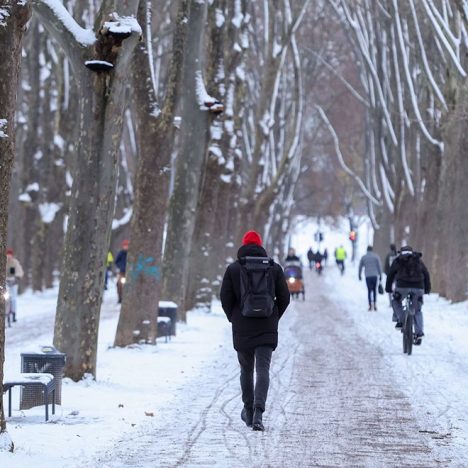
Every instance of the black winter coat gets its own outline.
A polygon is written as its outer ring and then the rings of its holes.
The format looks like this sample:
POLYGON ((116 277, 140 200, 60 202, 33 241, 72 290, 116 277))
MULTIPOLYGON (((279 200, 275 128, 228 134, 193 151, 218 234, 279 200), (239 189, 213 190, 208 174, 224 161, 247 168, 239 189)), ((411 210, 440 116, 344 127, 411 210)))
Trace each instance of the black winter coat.
POLYGON ((115 262, 115 263, 117 267, 121 273, 125 273, 126 271, 127 251, 123 249, 118 252, 115 262))
MULTIPOLYGON (((238 260, 228 266, 223 279, 220 296, 223 309, 228 319, 232 323, 233 343, 235 351, 248 351, 260 346, 266 345, 276 349, 278 342, 278 322, 289 304, 290 296, 286 281, 281 266, 275 262, 272 270, 275 286, 275 307, 272 315, 267 318, 254 318, 244 317, 240 311, 241 298, 240 283, 241 266, 238 260)), ((267 257, 265 249, 254 244, 247 244, 238 250, 238 259, 248 256, 267 257)))
POLYGON ((422 254, 417 252, 410 254, 401 254, 392 262, 386 281, 385 291, 391 293, 394 280, 396 283, 396 287, 405 288, 411 288, 424 289, 425 294, 429 294, 431 290, 431 286, 429 273, 425 265, 421 259, 422 254))

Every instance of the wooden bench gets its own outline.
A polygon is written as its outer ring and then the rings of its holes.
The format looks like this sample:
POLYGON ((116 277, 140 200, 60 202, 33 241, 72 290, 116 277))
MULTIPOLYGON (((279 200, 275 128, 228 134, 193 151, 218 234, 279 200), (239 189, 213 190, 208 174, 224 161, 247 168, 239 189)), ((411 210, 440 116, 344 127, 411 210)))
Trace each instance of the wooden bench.
POLYGON ((49 417, 49 395, 52 394, 52 414, 55 414, 55 402, 56 380, 52 374, 44 373, 20 373, 20 374, 7 378, 3 385, 3 391, 4 393, 8 391, 8 416, 11 417, 11 410, 12 404, 11 391, 13 387, 18 386, 26 387, 31 386, 31 387, 38 386, 42 388, 44 393, 45 417, 45 421, 48 421, 49 417))

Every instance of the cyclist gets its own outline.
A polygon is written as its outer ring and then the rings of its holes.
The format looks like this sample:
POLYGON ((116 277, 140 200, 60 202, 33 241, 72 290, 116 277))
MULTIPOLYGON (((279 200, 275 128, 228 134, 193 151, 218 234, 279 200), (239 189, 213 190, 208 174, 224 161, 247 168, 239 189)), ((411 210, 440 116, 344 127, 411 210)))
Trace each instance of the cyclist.
POLYGON ((409 293, 413 293, 416 299, 415 304, 415 332, 416 336, 415 345, 421 345, 423 335, 424 337, 422 307, 424 294, 429 294, 431 289, 429 272, 421 259, 422 254, 418 252, 414 252, 411 246, 403 246, 400 251, 399 254, 393 262, 386 280, 386 292, 391 293, 393 283, 396 283, 395 290, 393 293, 392 306, 397 318, 396 329, 401 329, 404 321, 404 313, 402 301, 409 293))
POLYGON ((292 248, 289 248, 287 257, 285 259, 286 262, 294 262, 292 261, 300 262, 300 258, 296 255, 296 253, 295 249, 291 247, 292 248))

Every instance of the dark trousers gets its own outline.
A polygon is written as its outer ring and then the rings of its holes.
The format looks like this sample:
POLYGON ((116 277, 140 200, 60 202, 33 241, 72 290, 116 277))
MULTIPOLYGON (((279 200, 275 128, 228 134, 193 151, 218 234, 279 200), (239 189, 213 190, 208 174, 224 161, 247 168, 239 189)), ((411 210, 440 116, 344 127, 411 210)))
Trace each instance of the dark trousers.
POLYGON ((373 276, 371 277, 366 277, 366 281, 368 292, 368 300, 370 306, 371 304, 372 303, 376 303, 376 295, 377 281, 378 277, 377 276, 373 276))
POLYGON ((246 408, 259 408, 264 412, 269 386, 269 372, 273 348, 269 346, 260 346, 251 351, 245 352, 237 352, 241 370, 240 377, 240 381, 242 393, 242 400, 246 408), (256 381, 254 387, 254 367, 256 371, 256 381))

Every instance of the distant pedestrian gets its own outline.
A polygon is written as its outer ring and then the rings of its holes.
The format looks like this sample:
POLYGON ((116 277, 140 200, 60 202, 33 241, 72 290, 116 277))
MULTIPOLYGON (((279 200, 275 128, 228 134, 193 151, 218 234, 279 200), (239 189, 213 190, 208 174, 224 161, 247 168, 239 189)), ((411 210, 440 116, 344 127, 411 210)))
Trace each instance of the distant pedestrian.
POLYGON ((129 240, 124 240, 121 244, 121 249, 118 253, 116 257, 115 262, 117 269, 117 283, 118 301, 119 305, 122 301, 123 293, 123 288, 126 281, 126 272, 127 254, 129 246, 129 240))
POLYGON ((112 273, 113 269, 114 259, 112 252, 111 253, 110 249, 107 255, 106 261, 105 280, 105 290, 109 289, 108 288, 108 281, 109 277, 112 273))
POLYGON ((388 276, 390 271, 390 268, 393 262, 397 257, 398 255, 395 244, 390 244, 390 250, 388 254, 386 256, 384 263, 384 272, 386 276, 388 276))
POLYGON ((8 248, 6 252, 7 259, 6 262, 6 282, 8 289, 9 295, 10 309, 10 313, 14 322, 18 321, 17 320, 17 306, 18 284, 18 280, 24 276, 24 272, 22 267, 18 259, 14 257, 14 252, 12 248, 8 248))
POLYGON ((233 345, 237 353, 240 366, 240 381, 244 406, 241 413, 241 419, 255 430, 264 431, 262 418, 265 408, 269 384, 269 372, 272 353, 278 345, 278 323, 290 301, 290 295, 281 266, 271 260, 262 246, 262 239, 256 231, 249 231, 244 234, 241 247, 239 248, 236 261, 228 266, 224 275, 220 296, 223 309, 228 319, 232 323, 233 345), (254 386, 254 368, 256 372, 256 380, 254 386))
POLYGON ((326 247, 324 250, 323 257, 325 266, 326 265, 328 264, 328 251, 326 247))
POLYGON ((315 253, 313 251, 311 246, 307 252, 307 256, 309 264, 309 267, 311 270, 314 262, 315 257, 315 253))
POLYGON ((378 281, 381 281, 381 277, 382 271, 380 257, 374 253, 372 246, 367 246, 367 253, 361 258, 358 271, 359 279, 360 281, 362 278, 362 271, 364 268, 368 293, 369 311, 373 310, 377 311, 376 299, 377 301, 377 287, 378 281))
MULTIPOLYGON (((389 276, 391 266, 394 260, 397 258, 398 254, 395 244, 390 244, 390 250, 388 254, 386 256, 384 263, 384 272, 387 277, 389 276)), ((389 301, 391 307, 392 304, 392 292, 388 294, 389 297, 389 301)), ((394 315, 394 321, 397 321, 396 315, 394 315)))
POLYGON ((347 254, 345 249, 342 244, 339 247, 335 249, 335 257, 336 263, 341 272, 342 276, 344 274, 345 268, 345 259, 347 258, 347 254))

